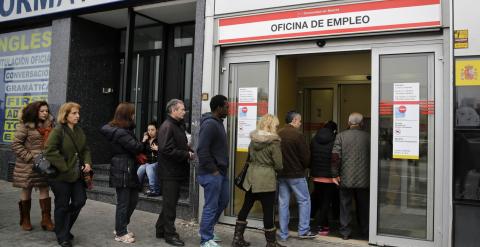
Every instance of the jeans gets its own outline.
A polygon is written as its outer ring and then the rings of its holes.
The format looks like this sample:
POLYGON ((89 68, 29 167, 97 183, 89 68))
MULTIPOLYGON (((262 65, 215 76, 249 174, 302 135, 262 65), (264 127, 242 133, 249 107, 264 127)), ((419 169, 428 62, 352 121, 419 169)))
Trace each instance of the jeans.
POLYGON ((54 213, 55 228, 54 230, 59 243, 69 240, 71 235, 70 231, 87 199, 84 182, 80 179, 73 183, 58 181, 51 181, 50 184, 52 190, 55 196, 54 202, 55 206, 54 213))
POLYGON ((289 235, 288 230, 289 221, 290 217, 289 206, 291 191, 295 194, 299 210, 299 217, 298 234, 301 235, 307 234, 310 230, 310 220, 311 202, 307 182, 305 178, 294 178, 290 179, 286 178, 278 178, 279 188, 279 208, 280 238, 284 240, 288 238, 289 235))
POLYGON ((160 213, 155 226, 157 235, 163 235, 167 238, 176 237, 179 237, 175 227, 176 211, 177 204, 180 196, 180 188, 183 180, 168 180, 164 179, 166 180, 162 180, 162 185, 161 185, 163 200, 161 213, 160 213))
POLYGON ((229 181, 228 177, 220 174, 218 175, 207 174, 205 175, 199 175, 197 179, 199 184, 204 188, 204 199, 205 203, 203 209, 200 225, 201 244, 213 239, 214 227, 217 222, 223 211, 227 206, 229 202, 230 193, 229 190, 229 181))
POLYGON ((159 183, 157 177, 157 171, 158 163, 156 162, 154 163, 147 163, 143 165, 142 165, 138 168, 137 173, 139 180, 140 183, 143 187, 143 183, 145 175, 146 174, 148 178, 149 184, 149 189, 150 191, 155 193, 160 194, 160 188, 159 183))
POLYGON ((245 193, 243 205, 241 209, 238 214, 238 220, 242 221, 246 221, 246 220, 251 209, 256 201, 260 201, 261 205, 262 205, 264 229, 272 229, 275 227, 274 222, 274 206, 276 193, 274 192, 276 191, 270 192, 252 193, 251 190, 245 193))
POLYGON ((130 222, 131 215, 132 215, 136 207, 139 197, 137 188, 128 188, 118 187, 116 189, 117 201, 115 219, 115 230, 117 236, 122 236, 128 233, 127 230, 127 226, 130 222))
POLYGON ((360 231, 363 236, 368 236, 369 228, 369 188, 340 188, 340 228, 339 230, 342 236, 351 236, 352 231, 350 226, 351 220, 352 199, 355 198, 357 219, 360 227, 360 231))

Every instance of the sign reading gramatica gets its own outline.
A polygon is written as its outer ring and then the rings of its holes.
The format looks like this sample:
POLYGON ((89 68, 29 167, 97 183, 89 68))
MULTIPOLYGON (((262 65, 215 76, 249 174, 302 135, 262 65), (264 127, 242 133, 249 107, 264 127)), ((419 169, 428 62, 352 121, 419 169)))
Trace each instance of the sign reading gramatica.
POLYGON ((36 16, 49 14, 77 9, 87 7, 109 3, 123 1, 121 0, 0 0, 0 22, 26 18, 36 16))
POLYGON ((222 18, 218 20, 218 44, 224 44, 244 42, 275 40, 291 38, 312 37, 322 36, 385 31, 441 27, 441 0, 384 0, 382 1, 373 1, 304 9, 284 11, 253 15, 222 18))
POLYGON ((50 49, 52 42, 51 38, 52 32, 50 27, 42 28, 4 34, 0 34, 0 143, 8 143, 12 141, 18 120, 19 111, 27 104, 34 101, 43 100, 47 100, 48 94, 49 73, 50 59, 50 49))

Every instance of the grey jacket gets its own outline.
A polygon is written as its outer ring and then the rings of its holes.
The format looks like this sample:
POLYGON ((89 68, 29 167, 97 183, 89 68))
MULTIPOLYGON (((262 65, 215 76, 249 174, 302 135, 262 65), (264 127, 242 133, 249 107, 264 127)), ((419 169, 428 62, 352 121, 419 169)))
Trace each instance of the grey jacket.
POLYGON ((340 188, 365 188, 369 187, 370 163, 370 135, 366 132, 358 128, 353 127, 340 133, 336 137, 332 152, 332 171, 333 177, 340 177, 340 188))

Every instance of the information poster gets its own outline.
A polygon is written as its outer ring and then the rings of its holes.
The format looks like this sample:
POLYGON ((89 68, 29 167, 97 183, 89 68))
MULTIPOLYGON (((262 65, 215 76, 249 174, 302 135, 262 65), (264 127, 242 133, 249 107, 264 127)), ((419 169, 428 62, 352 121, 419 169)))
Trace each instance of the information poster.
POLYGON ((4 34, 0 34, 0 139, 0 143, 9 143, 13 141, 13 137, 18 121, 18 114, 24 106, 31 102, 41 100, 47 100, 48 96, 49 71, 50 61, 51 33, 51 27, 42 28, 4 34))
POLYGON ((237 117, 238 121, 237 130, 237 151, 242 152, 247 152, 250 141, 250 133, 256 129, 257 113, 258 91, 258 87, 250 87, 246 88, 239 88, 238 101, 238 110, 237 117))
POLYGON ((419 147, 420 107, 419 103, 420 97, 420 87, 418 82, 411 83, 394 83, 393 94, 394 101, 393 106, 393 159, 419 159, 419 147))

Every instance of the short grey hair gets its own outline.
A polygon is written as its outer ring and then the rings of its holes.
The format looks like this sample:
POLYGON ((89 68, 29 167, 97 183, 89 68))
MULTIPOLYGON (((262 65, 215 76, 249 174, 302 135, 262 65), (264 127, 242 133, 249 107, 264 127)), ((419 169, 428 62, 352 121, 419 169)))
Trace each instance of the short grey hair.
POLYGON ((182 100, 176 99, 172 99, 169 101, 168 102, 166 106, 167 113, 170 114, 175 110, 178 104, 180 104, 184 105, 184 102, 182 100))
POLYGON ((357 112, 354 112, 350 114, 348 120, 348 124, 351 125, 360 125, 363 121, 363 115, 357 112))

